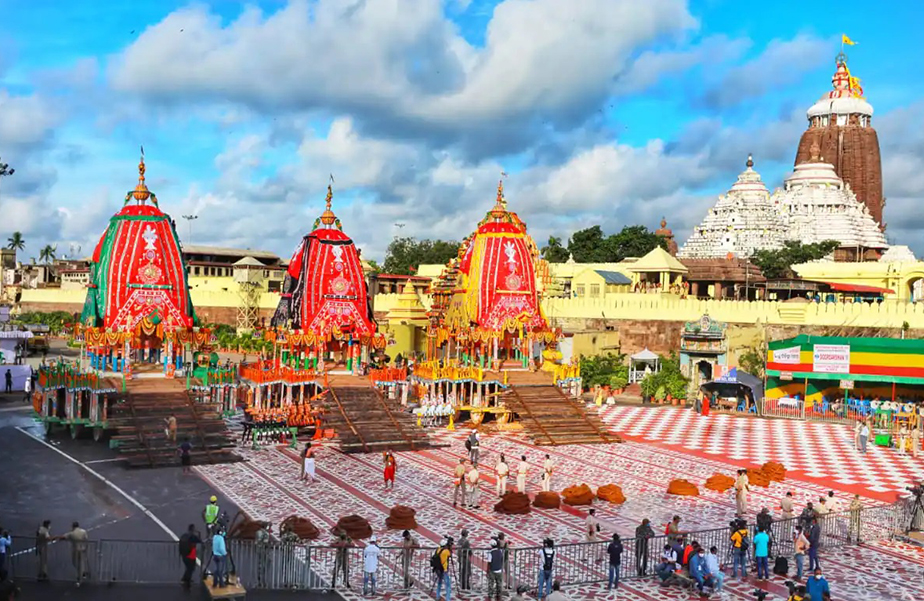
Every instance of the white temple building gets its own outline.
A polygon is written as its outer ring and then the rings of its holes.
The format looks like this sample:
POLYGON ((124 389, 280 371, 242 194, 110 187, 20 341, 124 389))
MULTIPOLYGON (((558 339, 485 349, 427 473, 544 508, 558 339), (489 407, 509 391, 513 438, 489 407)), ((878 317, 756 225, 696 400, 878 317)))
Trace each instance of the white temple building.
POLYGON ((783 219, 778 206, 772 198, 759 173, 753 169, 754 163, 752 157, 748 156, 745 170, 738 177, 736 182, 726 194, 719 196, 717 203, 708 212, 702 223, 694 229, 691 235, 678 253, 679 258, 695 259, 736 257, 745 258, 760 250, 771 250, 781 247, 787 235, 787 225, 783 219))
POLYGON ((839 248, 850 252, 838 251, 834 255, 840 260, 877 259, 889 246, 881 230, 867 208, 837 174, 834 167, 819 157, 817 145, 812 148, 811 161, 799 164, 784 181, 783 187, 770 194, 753 167, 753 159, 748 157, 747 167, 726 195, 721 196, 678 253, 678 258, 699 259, 747 258, 757 251, 779 249, 788 240, 809 244, 832 240, 839 241, 839 248))
POLYGON ((783 187, 774 192, 770 199, 780 208, 787 230, 787 238, 806 244, 818 243, 828 240, 838 240, 840 249, 874 250, 876 259, 889 246, 883 233, 865 205, 859 201, 850 187, 836 174, 834 166, 818 157, 817 146, 812 148, 812 161, 797 165, 794 170, 784 181, 783 187))

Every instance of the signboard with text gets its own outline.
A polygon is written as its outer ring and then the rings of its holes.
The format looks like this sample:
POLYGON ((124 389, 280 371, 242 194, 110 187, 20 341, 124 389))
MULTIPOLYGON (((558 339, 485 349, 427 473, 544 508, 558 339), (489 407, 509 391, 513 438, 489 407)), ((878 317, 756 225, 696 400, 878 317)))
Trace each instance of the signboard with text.
POLYGON ((840 380, 840 388, 846 390, 852 390, 854 387, 854 381, 852 380, 840 380))
POLYGON ((813 348, 813 371, 820 373, 849 373, 850 363, 850 345, 830 345, 816 344, 813 348))
POLYGON ((775 363, 798 365, 801 361, 800 356, 802 347, 798 346, 775 350, 773 351, 772 360, 775 363))

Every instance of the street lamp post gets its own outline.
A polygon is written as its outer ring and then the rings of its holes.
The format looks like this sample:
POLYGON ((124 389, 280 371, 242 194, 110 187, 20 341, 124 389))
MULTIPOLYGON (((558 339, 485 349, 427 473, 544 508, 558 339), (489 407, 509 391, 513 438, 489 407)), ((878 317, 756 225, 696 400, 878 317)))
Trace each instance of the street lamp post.
POLYGON ((187 220, 188 226, 188 239, 191 243, 192 234, 191 236, 192 226, 192 221, 198 219, 198 215, 183 215, 182 218, 187 220))

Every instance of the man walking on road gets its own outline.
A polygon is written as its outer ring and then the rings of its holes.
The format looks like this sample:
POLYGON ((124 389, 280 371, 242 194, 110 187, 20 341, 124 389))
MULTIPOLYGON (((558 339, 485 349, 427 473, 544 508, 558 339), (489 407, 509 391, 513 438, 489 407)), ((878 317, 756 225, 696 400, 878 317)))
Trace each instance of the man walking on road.
POLYGON ((456 467, 454 473, 454 478, 453 482, 454 486, 453 501, 453 506, 457 507, 460 495, 463 506, 467 503, 465 487, 465 478, 466 474, 465 459, 460 458, 459 463, 456 467))
POLYGON ((178 548, 180 556, 185 568, 181 581, 184 587, 188 589, 191 585, 192 576, 195 570, 197 563, 197 546, 202 543, 201 539, 195 529, 194 524, 190 524, 186 532, 181 535, 178 542, 178 548))

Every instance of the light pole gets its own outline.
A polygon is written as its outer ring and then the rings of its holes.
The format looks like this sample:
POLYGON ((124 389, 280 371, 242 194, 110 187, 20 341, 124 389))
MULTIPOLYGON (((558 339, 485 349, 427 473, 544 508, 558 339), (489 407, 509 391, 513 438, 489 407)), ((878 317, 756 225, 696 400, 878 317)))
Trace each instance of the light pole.
POLYGON ((0 161, 0 181, 2 181, 2 178, 11 176, 15 173, 15 169, 10 167, 9 164, 0 161))
POLYGON ((187 220, 188 226, 188 239, 190 243, 191 241, 192 221, 198 219, 198 215, 183 215, 182 218, 187 220))

